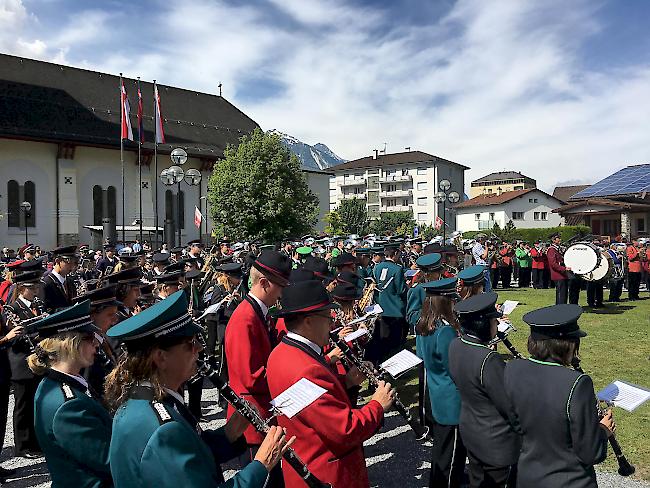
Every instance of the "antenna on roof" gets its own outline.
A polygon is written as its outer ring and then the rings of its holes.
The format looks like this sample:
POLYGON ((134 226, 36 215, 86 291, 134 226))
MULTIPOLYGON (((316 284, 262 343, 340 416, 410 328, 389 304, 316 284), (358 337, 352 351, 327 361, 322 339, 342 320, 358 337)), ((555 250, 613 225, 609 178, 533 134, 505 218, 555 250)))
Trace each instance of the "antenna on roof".
POLYGON ((409 146, 407 147, 405 147, 405 151, 409 152, 411 151, 411 147, 409 146))
POLYGON ((384 148, 382 152, 383 155, 386 155, 387 145, 386 141, 385 143, 384 141, 384 148))
POLYGON ((220 81, 218 85, 219 91, 219 96, 222 97, 222 84, 220 81))

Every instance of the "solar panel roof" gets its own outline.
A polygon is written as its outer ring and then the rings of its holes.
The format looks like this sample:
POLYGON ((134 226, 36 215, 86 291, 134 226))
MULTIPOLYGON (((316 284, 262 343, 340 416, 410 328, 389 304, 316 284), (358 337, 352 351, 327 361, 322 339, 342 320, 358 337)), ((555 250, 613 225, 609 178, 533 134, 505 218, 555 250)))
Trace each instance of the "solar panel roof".
POLYGON ((640 165, 628 166, 572 196, 571 200, 583 198, 598 197, 639 193, 646 191, 650 191, 650 164, 642 164, 640 165))

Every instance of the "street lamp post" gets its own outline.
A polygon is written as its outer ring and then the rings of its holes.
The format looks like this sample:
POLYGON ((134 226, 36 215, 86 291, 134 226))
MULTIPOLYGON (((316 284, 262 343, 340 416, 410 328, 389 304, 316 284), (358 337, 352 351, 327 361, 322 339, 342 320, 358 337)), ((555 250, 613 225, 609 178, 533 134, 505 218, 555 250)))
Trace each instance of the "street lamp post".
POLYGON ((446 202, 448 201, 453 204, 458 202, 460 200, 460 196, 458 192, 454 191, 450 191, 451 187, 450 180, 444 179, 439 182, 439 187, 440 191, 435 194, 434 198, 437 203, 443 203, 443 245, 446 240, 446 202))
POLYGON ((188 169, 186 172, 179 166, 184 164, 187 160, 187 154, 183 148, 175 148, 171 153, 170 157, 174 165, 161 171, 160 175, 160 179, 164 185, 168 186, 177 185, 177 215, 178 237, 178 245, 181 246, 181 183, 184 179, 189 186, 195 186, 201 183, 201 174, 199 170, 195 169, 188 169))
POLYGON ((28 243, 28 224, 27 220, 32 207, 31 203, 27 201, 23 201, 20 205, 20 207, 24 214, 25 234, 25 245, 29 244, 28 243))

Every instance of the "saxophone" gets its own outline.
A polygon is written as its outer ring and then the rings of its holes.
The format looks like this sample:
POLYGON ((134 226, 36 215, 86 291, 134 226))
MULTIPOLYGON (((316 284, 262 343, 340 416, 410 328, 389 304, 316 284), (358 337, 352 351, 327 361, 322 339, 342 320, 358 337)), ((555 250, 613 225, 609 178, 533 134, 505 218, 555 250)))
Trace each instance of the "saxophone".
POLYGON ((374 280, 367 284, 363 291, 362 297, 358 301, 357 305, 359 309, 363 314, 366 308, 374 303, 374 296, 376 288, 376 283, 374 280))

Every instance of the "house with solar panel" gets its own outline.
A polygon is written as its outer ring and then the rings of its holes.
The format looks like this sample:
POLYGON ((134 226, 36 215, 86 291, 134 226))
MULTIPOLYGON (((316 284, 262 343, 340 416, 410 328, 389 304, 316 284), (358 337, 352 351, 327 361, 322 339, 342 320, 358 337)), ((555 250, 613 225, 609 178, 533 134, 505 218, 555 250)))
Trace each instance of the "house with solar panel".
POLYGON ((571 195, 563 206, 552 211, 563 217, 566 225, 585 225, 590 227, 594 235, 609 235, 612 239, 619 235, 630 237, 643 237, 649 235, 650 215, 650 164, 639 164, 626 167, 596 183, 581 190, 571 195))

